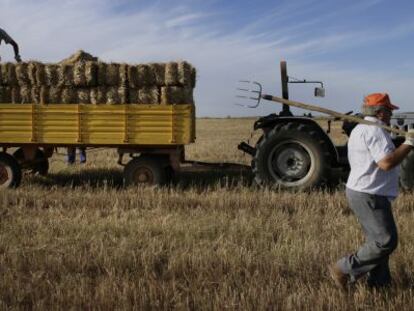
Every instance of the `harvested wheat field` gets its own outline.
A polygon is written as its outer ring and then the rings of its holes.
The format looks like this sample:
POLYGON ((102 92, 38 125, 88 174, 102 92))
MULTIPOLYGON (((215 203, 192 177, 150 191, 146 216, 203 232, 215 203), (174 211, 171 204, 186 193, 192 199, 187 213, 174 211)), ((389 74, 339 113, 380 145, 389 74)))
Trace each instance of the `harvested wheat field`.
MULTIPOLYGON (((178 183, 161 189, 145 188, 122 188, 122 169, 116 165, 115 151, 99 150, 88 152, 88 162, 82 166, 66 167, 62 154, 53 156, 49 177, 27 177, 19 189, 0 192, 0 309, 86 309, 109 310, 113 309, 270 310, 412 310, 414 303, 414 194, 401 194, 394 207, 400 234, 400 245, 390 261, 395 283, 390 290, 374 291, 365 287, 363 280, 347 294, 341 293, 327 277, 327 265, 363 241, 360 228, 347 206, 343 189, 330 192, 304 193, 277 192, 267 189, 257 189, 248 173, 227 175, 220 172, 186 174, 178 183)), ((248 164, 249 158, 235 149, 239 141, 250 136, 253 119, 197 120, 198 142, 187 147, 188 158, 197 160, 242 162, 248 164)))

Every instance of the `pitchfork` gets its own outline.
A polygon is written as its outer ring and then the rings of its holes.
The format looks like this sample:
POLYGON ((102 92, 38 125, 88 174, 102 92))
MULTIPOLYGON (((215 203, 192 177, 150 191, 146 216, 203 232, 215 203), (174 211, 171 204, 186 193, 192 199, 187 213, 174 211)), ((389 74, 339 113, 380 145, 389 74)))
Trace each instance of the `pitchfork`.
POLYGON ((380 124, 362 119, 356 116, 349 115, 340 113, 336 111, 324 108, 317 106, 289 100, 271 95, 265 94, 262 93, 262 86, 259 82, 243 80, 239 82, 244 86, 236 89, 241 92, 246 93, 245 95, 239 94, 235 97, 256 102, 255 105, 248 105, 238 104, 238 105, 250 108, 255 108, 259 106, 262 99, 269 101, 276 102, 290 106, 303 109, 322 113, 327 114, 333 116, 338 119, 350 121, 363 124, 372 125, 379 127, 396 134, 405 136, 408 132, 400 129, 380 124))

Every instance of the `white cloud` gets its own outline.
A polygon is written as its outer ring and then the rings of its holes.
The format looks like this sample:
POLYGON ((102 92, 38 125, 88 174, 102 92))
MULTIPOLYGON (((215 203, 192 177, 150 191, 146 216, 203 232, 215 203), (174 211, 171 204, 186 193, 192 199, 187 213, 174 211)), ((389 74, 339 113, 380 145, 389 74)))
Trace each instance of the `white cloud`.
MULTIPOLYGON (((321 103, 330 108, 345 111, 358 107, 361 97, 372 90, 388 90, 403 108, 410 108, 404 101, 414 79, 401 79, 390 65, 373 72, 342 66, 339 62, 333 63, 329 61, 310 62, 308 56, 329 53, 366 44, 367 40, 386 40, 395 36, 394 28, 378 35, 372 29, 316 34, 305 41, 302 31, 307 34, 310 26, 318 23, 317 19, 304 20, 296 24, 285 14, 294 10, 293 16, 308 13, 315 1, 298 2, 278 7, 257 22, 253 22, 230 33, 222 30, 222 20, 231 17, 231 13, 201 10, 191 5, 191 1, 172 8, 160 3, 144 5, 139 9, 115 13, 112 2, 108 0, 40 0, 0 0, 0 26, 8 31, 21 45, 23 59, 38 59, 44 61, 57 61, 82 48, 107 61, 133 62, 166 61, 177 59, 187 59, 198 68, 199 78, 195 92, 198 115, 260 115, 279 110, 279 107, 265 104, 257 110, 244 109, 234 105, 236 81, 246 78, 262 81, 269 93, 280 94, 279 75, 279 59, 289 60, 289 69, 293 76, 325 80, 327 88, 327 99, 317 101, 311 97, 312 91, 310 87, 292 87, 292 98, 321 103), (276 16, 283 17, 284 26, 277 29, 273 28, 276 16)), ((1 45, 0 52, 5 60, 13 58, 12 48, 1 45)), ((375 5, 379 0, 362 2, 365 7, 375 5)), ((406 35, 407 29, 397 25, 400 35, 406 35)), ((328 12, 319 16, 333 18, 328 12)), ((126 6, 129 1, 121 1, 126 6)), ((408 62, 407 67, 413 64, 408 62)))

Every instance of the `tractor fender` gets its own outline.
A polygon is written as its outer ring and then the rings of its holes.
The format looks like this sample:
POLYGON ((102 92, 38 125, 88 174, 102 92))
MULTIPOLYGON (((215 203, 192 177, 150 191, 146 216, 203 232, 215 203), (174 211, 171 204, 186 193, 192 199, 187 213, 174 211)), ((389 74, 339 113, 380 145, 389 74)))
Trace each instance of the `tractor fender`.
POLYGON ((254 127, 255 130, 259 129, 263 129, 265 136, 267 132, 268 132, 276 126, 282 124, 286 123, 293 122, 300 124, 304 124, 311 127, 319 133, 321 137, 327 145, 332 158, 332 163, 339 163, 339 155, 338 151, 333 142, 329 136, 313 118, 305 117, 296 117, 292 116, 284 117, 280 117, 276 115, 270 115, 260 119, 255 122, 254 127))

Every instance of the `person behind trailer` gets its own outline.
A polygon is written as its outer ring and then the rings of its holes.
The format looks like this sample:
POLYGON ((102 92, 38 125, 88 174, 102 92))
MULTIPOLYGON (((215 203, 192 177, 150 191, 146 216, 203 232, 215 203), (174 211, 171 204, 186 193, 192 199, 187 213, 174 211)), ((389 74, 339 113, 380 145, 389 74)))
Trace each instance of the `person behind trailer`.
MULTIPOLYGON (((67 163, 71 165, 75 163, 76 161, 76 147, 68 147, 67 150, 67 163)), ((84 147, 80 147, 79 150, 79 161, 81 164, 86 163, 86 148, 84 147)))
MULTIPOLYGON (((15 60, 18 62, 21 62, 21 57, 20 57, 18 44, 7 34, 7 32, 0 28, 0 46, 3 40, 6 44, 9 44, 13 46, 15 56, 15 60)), ((0 56, 0 60, 1 62, 1 58, 0 56)))
MULTIPOLYGON (((389 267, 389 257, 397 247, 398 241, 397 229, 391 207, 392 201, 398 196, 399 165, 414 147, 414 130, 409 130, 405 142, 396 148, 388 131, 382 128, 371 125, 359 124, 352 130, 348 143, 348 157, 351 169, 346 188, 346 195, 349 205, 362 227, 365 237, 365 243, 354 253, 345 256, 329 267, 330 274, 336 285, 343 289, 347 289, 347 284, 355 282, 367 274, 367 286, 376 288, 389 286, 391 282, 391 275, 389 267)), ((382 125, 389 125, 393 110, 398 109, 390 100, 387 93, 374 93, 365 97, 362 109, 366 120, 382 125)))

